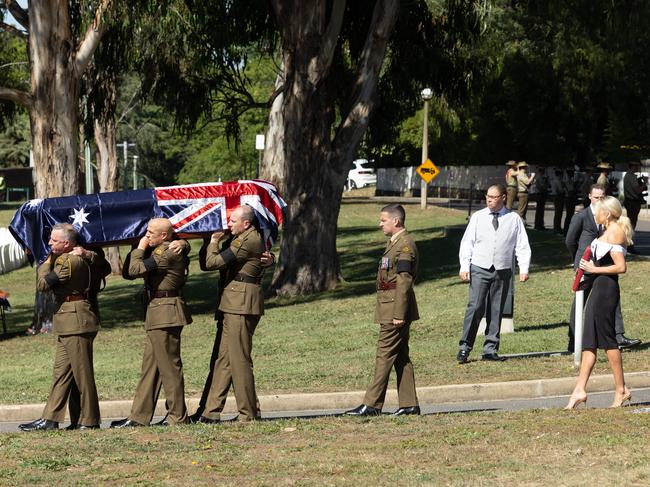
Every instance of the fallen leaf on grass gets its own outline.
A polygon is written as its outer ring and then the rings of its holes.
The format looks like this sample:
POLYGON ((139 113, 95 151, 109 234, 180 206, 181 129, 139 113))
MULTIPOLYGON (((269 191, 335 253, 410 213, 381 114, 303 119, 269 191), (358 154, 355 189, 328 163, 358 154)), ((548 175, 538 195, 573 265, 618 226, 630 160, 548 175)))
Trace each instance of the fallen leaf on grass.
POLYGON ((292 432, 296 431, 296 428, 294 427, 287 427, 282 431, 288 432, 292 432))

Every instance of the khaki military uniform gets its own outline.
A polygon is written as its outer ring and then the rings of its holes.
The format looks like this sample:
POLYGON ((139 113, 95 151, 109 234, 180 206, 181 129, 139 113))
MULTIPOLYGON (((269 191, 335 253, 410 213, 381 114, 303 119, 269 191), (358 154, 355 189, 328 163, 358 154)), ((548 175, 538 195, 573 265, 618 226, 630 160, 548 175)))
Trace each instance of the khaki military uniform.
POLYGON ((167 420, 172 424, 187 422, 187 412, 184 395, 184 383, 183 368, 180 354, 181 348, 181 333, 184 326, 190 324, 192 320, 181 292, 186 280, 189 261, 185 255, 179 255, 169 250, 169 242, 164 242, 153 249, 134 249, 128 255, 124 265, 130 278, 144 277, 146 293, 149 299, 146 310, 145 321, 146 338, 140 379, 138 383, 129 419, 144 425, 150 424, 161 387, 164 388, 168 410, 167 420))
POLYGON ((518 207, 517 212, 524 221, 525 223, 528 205, 529 197, 529 188, 531 184, 531 178, 525 174, 523 170, 519 170, 517 178, 518 190, 518 207))
POLYGON ((518 190, 517 175, 517 171, 514 169, 508 169, 506 173, 506 196, 507 194, 506 203, 506 207, 511 210, 517 197, 518 190))
POLYGON ((381 259, 377 275, 377 300, 375 312, 375 322, 380 323, 380 332, 378 341, 374 379, 365 394, 364 405, 379 409, 383 407, 390 371, 394 366, 397 376, 397 385, 400 408, 417 406, 418 402, 415 385, 413 366, 409 356, 409 331, 411 322, 419 319, 418 310, 413 288, 418 268, 418 250, 412 238, 405 229, 391 238, 381 259), (393 319, 404 320, 404 326, 394 326, 393 319))
POLYGON ((241 421, 259 418, 260 412, 255 387, 252 357, 252 336, 263 312, 263 295, 261 285, 263 270, 261 256, 265 249, 262 237, 255 227, 251 227, 233 239, 225 250, 220 249, 223 242, 210 243, 206 249, 205 266, 206 270, 221 270, 224 277, 224 285, 217 310, 223 313, 223 333, 220 340, 218 356, 214 368, 212 381, 203 416, 210 419, 220 419, 220 414, 225 404, 227 393, 232 383, 241 421))
POLYGON ((91 274, 90 267, 82 258, 68 253, 57 256, 53 266, 49 261, 38 267, 38 289, 44 292, 50 290, 54 293, 57 309, 53 317, 53 330, 57 339, 52 387, 42 417, 48 421, 63 422, 65 418, 65 406, 72 391, 77 413, 73 421, 85 426, 99 425, 101 421, 93 365, 93 342, 98 330, 98 320, 88 297, 91 274))

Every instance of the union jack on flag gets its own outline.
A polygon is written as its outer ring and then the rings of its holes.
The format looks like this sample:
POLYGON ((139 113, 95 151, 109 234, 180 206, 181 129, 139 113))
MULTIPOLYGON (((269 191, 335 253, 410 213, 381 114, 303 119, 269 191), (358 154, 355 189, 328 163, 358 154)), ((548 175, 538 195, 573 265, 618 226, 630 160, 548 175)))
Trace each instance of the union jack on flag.
POLYGON ((103 193, 32 200, 22 205, 16 213, 9 227, 16 240, 25 248, 29 249, 39 263, 45 260, 50 252, 48 243, 52 226, 57 223, 72 223, 79 233, 82 244, 108 246, 138 238, 146 233, 147 224, 150 219, 161 217, 169 219, 177 233, 188 237, 226 229, 230 213, 240 205, 248 205, 253 208, 267 247, 271 247, 276 239, 286 205, 273 184, 263 180, 239 180, 241 181, 207 183, 108 193, 103 193))

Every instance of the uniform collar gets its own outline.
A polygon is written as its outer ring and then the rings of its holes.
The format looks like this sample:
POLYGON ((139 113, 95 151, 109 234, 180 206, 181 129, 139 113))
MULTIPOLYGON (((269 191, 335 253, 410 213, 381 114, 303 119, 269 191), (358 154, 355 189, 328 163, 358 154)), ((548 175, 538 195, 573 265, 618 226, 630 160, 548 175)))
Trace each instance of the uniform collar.
POLYGON ((406 228, 403 228, 403 229, 396 233, 391 236, 390 241, 393 242, 397 241, 404 232, 406 232, 406 228))

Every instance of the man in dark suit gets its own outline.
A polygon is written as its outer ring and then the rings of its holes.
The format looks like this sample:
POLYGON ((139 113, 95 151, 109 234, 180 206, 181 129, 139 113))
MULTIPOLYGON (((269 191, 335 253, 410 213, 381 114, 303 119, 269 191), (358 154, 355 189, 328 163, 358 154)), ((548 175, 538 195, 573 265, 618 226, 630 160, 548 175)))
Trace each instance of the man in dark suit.
MULTIPOLYGON (((585 250, 601 233, 595 221, 595 204, 600 200, 604 199, 606 194, 605 188, 600 184, 595 184, 590 187, 589 197, 591 204, 576 214, 571 221, 565 240, 566 246, 574 260, 574 270, 578 269, 580 260, 584 254, 585 250)), ((635 346, 642 342, 638 339, 631 339, 624 336, 624 324, 619 303, 616 309, 616 337, 619 348, 627 348, 635 346)), ((573 352, 574 348, 575 313, 575 297, 571 307, 569 322, 569 338, 568 351, 573 352)), ((585 290, 585 302, 587 300, 589 289, 585 290)))

